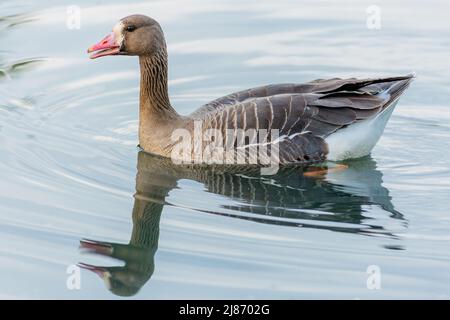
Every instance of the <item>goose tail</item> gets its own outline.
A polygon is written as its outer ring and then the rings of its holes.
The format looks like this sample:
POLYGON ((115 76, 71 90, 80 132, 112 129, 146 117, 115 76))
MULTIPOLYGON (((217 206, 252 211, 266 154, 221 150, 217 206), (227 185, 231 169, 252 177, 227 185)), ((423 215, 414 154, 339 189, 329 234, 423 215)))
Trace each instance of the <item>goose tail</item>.
POLYGON ((389 96, 384 108, 387 108, 392 105, 395 105, 395 103, 398 99, 409 86, 411 83, 416 77, 416 74, 417 73, 413 72, 409 74, 398 78, 397 81, 391 82, 387 88, 382 94, 388 94, 389 96))
POLYGON ((378 89, 382 88, 377 95, 381 97, 385 101, 380 112, 374 116, 365 120, 357 122, 345 128, 340 130, 325 139, 329 149, 327 159, 333 161, 339 161, 354 158, 359 158, 368 155, 380 138, 389 119, 397 103, 399 98, 408 87, 415 77, 414 72, 405 76, 393 78, 387 78, 377 83, 378 89))

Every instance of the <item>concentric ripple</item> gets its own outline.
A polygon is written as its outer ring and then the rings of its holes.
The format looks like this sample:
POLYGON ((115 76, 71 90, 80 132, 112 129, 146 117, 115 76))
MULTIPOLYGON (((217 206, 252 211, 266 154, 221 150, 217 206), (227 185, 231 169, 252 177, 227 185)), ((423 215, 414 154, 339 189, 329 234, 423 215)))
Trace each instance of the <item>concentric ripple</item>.
POLYGON ((450 255, 449 237, 450 147, 448 92, 449 69, 444 67, 450 44, 442 40, 449 31, 444 1, 407 3, 413 15, 403 15, 404 4, 383 3, 383 29, 376 31, 365 28, 365 7, 356 1, 318 6, 316 1, 305 1, 300 8, 297 1, 252 1, 240 4, 219 0, 213 2, 176 0, 155 2, 137 1, 125 5, 119 1, 96 4, 79 0, 83 19, 80 30, 66 28, 67 8, 72 2, 55 5, 51 0, 21 7, 11 1, 0 4, 0 39, 2 46, 0 53, 0 264, 3 276, 0 298, 115 298, 123 295, 149 298, 448 298, 450 255), (213 98, 252 86, 280 82, 304 82, 315 78, 401 74, 415 70, 419 76, 401 101, 372 156, 347 163, 349 169, 317 177, 304 177, 302 168, 283 170, 273 176, 176 167, 169 161, 139 152, 137 145, 139 76, 137 59, 128 57, 112 57, 90 61, 84 50, 107 33, 120 16, 139 11, 160 20, 168 38, 170 61, 170 94, 175 108, 185 115, 213 98), (68 267, 81 262, 82 289, 70 291, 66 285, 68 267), (383 290, 367 290, 367 267, 375 265, 382 269, 383 290), (108 272, 106 288, 96 275, 108 272))

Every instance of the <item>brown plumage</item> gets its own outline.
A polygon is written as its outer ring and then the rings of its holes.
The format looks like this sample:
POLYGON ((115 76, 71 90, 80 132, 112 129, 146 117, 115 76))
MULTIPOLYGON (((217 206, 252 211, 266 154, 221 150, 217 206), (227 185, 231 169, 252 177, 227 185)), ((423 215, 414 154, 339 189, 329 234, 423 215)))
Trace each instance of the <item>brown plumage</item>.
MULTIPOLYGON (((245 155, 246 163, 266 163, 272 155, 280 164, 295 163, 307 163, 323 161, 329 157, 334 160, 363 156, 368 153, 379 138, 390 115, 381 117, 385 110, 391 107, 412 81, 414 75, 371 79, 321 79, 303 84, 282 84, 262 86, 230 94, 210 102, 188 116, 180 116, 171 105, 168 94, 167 77, 167 51, 162 29, 156 21, 140 14, 123 18, 114 28, 112 34, 97 45, 90 48, 89 52, 96 51, 92 58, 107 55, 139 55, 141 74, 139 140, 140 145, 145 151, 167 157, 174 156, 174 149, 181 140, 171 139, 176 129, 185 129, 191 136, 190 160, 194 160, 199 149, 203 151, 205 146, 209 144, 211 153, 210 161, 222 162, 224 157, 220 147, 229 148, 233 153, 233 160, 245 155), (328 143, 328 138, 345 128, 355 127, 357 123, 370 124, 378 118, 382 119, 375 126, 374 136, 360 141, 350 141, 347 148, 341 140, 337 149, 328 143), (202 141, 201 149, 197 148, 199 141, 195 139, 195 122, 201 123, 201 132, 208 142, 202 141), (264 145, 271 149, 263 156, 256 151, 264 145), (246 135, 241 132, 256 132, 257 135, 246 135)), ((348 135, 341 134, 346 140, 348 135)))

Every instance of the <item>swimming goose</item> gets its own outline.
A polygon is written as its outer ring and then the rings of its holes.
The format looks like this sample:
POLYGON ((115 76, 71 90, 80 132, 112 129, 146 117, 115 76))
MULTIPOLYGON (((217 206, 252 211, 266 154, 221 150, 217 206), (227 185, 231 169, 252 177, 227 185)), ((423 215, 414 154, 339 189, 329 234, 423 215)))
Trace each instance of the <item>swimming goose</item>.
POLYGON ((232 151, 231 160, 236 161, 243 151, 246 163, 260 163, 261 154, 255 151, 265 146, 275 150, 277 161, 282 164, 321 162, 325 160, 338 161, 368 155, 379 139, 398 99, 414 78, 413 74, 402 76, 368 79, 319 79, 303 84, 279 84, 262 86, 230 94, 210 102, 188 116, 179 115, 170 103, 168 92, 168 56, 163 32, 157 21, 144 15, 131 15, 119 21, 108 36, 88 49, 92 59, 105 56, 118 55, 138 56, 140 65, 139 145, 144 151, 167 157, 185 159, 188 152, 188 161, 222 163, 225 151, 232 151), (176 135, 178 128, 189 135, 190 147, 183 144, 186 148, 179 152, 182 135, 176 135), (210 157, 198 157, 199 153, 210 157))

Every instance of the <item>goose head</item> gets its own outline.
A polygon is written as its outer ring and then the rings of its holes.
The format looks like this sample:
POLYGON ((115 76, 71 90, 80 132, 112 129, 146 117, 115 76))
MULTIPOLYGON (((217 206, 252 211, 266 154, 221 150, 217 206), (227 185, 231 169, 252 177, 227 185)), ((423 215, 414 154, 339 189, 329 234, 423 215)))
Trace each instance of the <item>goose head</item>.
POLYGON ((92 53, 90 58, 93 59, 105 56, 119 55, 140 56, 151 56, 158 51, 166 49, 165 39, 161 28, 157 21, 145 15, 131 15, 122 19, 113 27, 112 32, 105 37, 99 42, 88 49, 88 53, 92 53))

